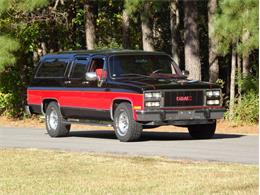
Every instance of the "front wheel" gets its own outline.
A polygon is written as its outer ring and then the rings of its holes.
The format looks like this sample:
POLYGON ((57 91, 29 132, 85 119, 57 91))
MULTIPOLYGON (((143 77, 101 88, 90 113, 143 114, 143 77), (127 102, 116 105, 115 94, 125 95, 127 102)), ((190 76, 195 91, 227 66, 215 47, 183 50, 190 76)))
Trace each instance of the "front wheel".
POLYGON ((115 111, 114 118, 114 127, 117 138, 122 142, 126 142, 135 141, 139 139, 141 135, 142 129, 142 125, 134 120, 133 117, 133 113, 131 104, 126 102, 124 103, 120 103, 117 107, 115 111))
POLYGON ((213 137, 215 133, 216 127, 216 120, 214 123, 210 124, 208 124, 192 125, 188 127, 189 133, 193 138, 198 139, 209 139, 213 137))
POLYGON ((63 117, 60 111, 59 107, 56 102, 52 102, 47 106, 45 118, 46 128, 49 135, 49 136, 54 137, 63 137, 68 135, 70 130, 71 125, 69 124, 64 124, 63 117))

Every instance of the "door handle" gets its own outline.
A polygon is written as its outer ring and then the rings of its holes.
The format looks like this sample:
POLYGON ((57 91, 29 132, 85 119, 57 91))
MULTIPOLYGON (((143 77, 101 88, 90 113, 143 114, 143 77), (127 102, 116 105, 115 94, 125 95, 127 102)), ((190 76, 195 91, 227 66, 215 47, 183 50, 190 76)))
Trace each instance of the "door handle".
POLYGON ((67 84, 71 84, 71 81, 66 81, 63 83, 67 84))

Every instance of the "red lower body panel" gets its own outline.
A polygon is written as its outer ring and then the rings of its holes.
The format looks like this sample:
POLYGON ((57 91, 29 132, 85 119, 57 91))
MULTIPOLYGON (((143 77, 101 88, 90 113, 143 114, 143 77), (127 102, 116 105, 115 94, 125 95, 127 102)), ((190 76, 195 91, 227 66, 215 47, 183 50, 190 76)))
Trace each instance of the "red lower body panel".
POLYGON ((131 102, 133 106, 139 106, 143 110, 143 94, 132 93, 118 92, 85 91, 63 90, 39 90, 27 89, 27 102, 29 105, 34 104, 39 105, 46 99, 54 99, 58 102, 61 107, 76 107, 92 109, 103 110, 110 110, 111 107, 114 100, 119 99, 127 100, 131 102))

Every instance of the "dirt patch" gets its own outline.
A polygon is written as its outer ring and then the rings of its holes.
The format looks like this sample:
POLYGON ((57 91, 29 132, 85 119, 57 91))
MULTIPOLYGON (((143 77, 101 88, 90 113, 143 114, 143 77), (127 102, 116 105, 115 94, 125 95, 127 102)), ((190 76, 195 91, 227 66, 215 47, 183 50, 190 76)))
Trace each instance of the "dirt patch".
MULTIPOLYGON (((217 133, 226 133, 247 134, 258 134, 259 130, 259 124, 250 125, 238 126, 235 125, 229 122, 223 120, 219 120, 217 126, 217 133)), ((6 117, 0 117, 0 125, 2 126, 15 127, 20 127, 41 128, 45 128, 44 120, 37 117, 29 118, 23 120, 11 119, 10 119, 6 117)), ((157 128, 144 130, 147 131, 151 131, 170 132, 187 132, 187 128, 178 127, 172 126, 164 126, 157 128)), ((84 131, 96 129, 97 130, 110 130, 113 128, 111 127, 95 126, 83 125, 73 124, 72 130, 86 130, 84 131)))

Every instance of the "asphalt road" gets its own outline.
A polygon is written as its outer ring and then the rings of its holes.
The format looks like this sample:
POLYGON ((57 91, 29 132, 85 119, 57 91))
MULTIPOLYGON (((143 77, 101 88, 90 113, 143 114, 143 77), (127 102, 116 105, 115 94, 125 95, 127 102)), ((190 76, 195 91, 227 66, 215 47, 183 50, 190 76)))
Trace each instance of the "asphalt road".
POLYGON ((75 151, 106 153, 112 153, 134 155, 157 156, 162 156, 174 159, 203 160, 212 161, 233 162, 251 164, 258 164, 258 136, 251 136, 232 134, 216 134, 214 138, 209 140, 192 140, 188 133, 164 132, 143 132, 142 138, 139 142, 125 143, 119 142, 116 138, 113 131, 106 130, 102 131, 94 131, 95 127, 93 127, 93 131, 74 131, 72 130, 69 137, 61 138, 50 138, 44 129, 28 128, 21 128, 1 127, 0 125, 0 148, 34 148, 53 149, 75 151))

